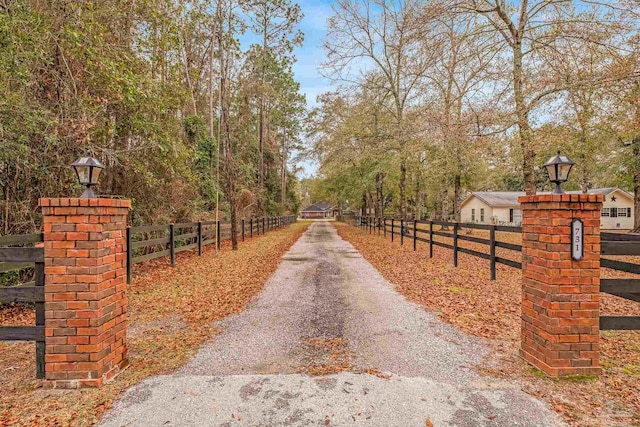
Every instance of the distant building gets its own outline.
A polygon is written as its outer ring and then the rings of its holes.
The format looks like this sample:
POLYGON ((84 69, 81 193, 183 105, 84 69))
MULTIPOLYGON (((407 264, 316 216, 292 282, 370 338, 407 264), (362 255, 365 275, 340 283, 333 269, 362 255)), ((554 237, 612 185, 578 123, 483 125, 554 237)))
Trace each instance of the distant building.
POLYGON ((333 217, 333 206, 325 203, 320 202, 311 205, 307 207, 300 212, 300 217, 304 219, 309 219, 328 218, 333 217))
MULTIPOLYGON (((461 203, 461 222, 470 223, 521 226, 522 214, 517 197, 524 196, 525 192, 474 192, 461 203)), ((604 196, 604 202, 601 214, 601 229, 612 230, 618 229, 627 230, 633 229, 634 219, 634 199, 633 195, 622 189, 615 187, 611 188, 602 188, 589 190, 588 194, 600 194, 604 196)), ((581 191, 569 191, 568 194, 579 194, 581 191)))

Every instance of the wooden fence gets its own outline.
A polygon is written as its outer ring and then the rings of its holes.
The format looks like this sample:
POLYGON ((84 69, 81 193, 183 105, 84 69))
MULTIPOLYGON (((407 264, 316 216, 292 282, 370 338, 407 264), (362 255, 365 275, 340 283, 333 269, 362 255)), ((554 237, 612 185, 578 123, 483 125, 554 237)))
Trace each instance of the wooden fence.
MULTIPOLYGON (((635 235, 611 233, 601 233, 601 255, 612 256, 640 256, 640 235, 635 235)), ((600 291, 633 301, 640 302, 640 279, 630 278, 613 279, 605 278, 600 279, 600 291)), ((640 330, 640 317, 636 316, 600 316, 600 329, 607 330, 640 330)), ((600 263, 602 268, 606 268, 617 271, 635 274, 640 274, 640 265, 631 262, 601 257, 600 263)))
POLYGON ((31 276, 34 280, 20 283, 19 276, 15 281, 12 286, 0 287, 0 304, 7 303, 33 303, 35 307, 35 326, 0 326, 0 341, 35 341, 36 347, 36 372, 37 378, 44 378, 45 346, 45 340, 44 273, 44 248, 27 246, 44 241, 42 234, 30 234, 28 235, 13 235, 0 237, 0 272, 23 271, 26 276, 31 276), (33 269, 32 275, 29 271, 24 269, 33 269))
MULTIPOLYGON (((45 291, 44 247, 30 247, 31 245, 43 242, 43 233, 22 235, 10 235, 0 237, 0 275, 7 283, 0 283, 0 304, 17 303, 31 303, 35 305, 35 326, 0 326, 0 341, 36 341, 36 364, 37 378, 44 378, 45 348, 45 291)), ((172 267, 175 262, 175 254, 197 248, 201 256, 203 246, 216 243, 220 248, 220 243, 231 238, 230 222, 208 221, 199 222, 133 227, 127 227, 127 282, 131 281, 131 268, 133 264, 165 256, 170 256, 172 267)), ((255 234, 263 234, 268 231, 280 228, 295 222, 295 216, 252 218, 248 220, 241 220, 238 231, 240 240, 244 241, 246 236, 251 237, 255 234)))
MULTIPOLYGON (((126 236, 127 242, 127 283, 131 283, 132 268, 134 264, 162 257, 170 256, 171 267, 175 265, 175 255, 181 252, 197 248, 200 256, 205 245, 216 244, 219 249, 222 241, 231 240, 231 222, 211 221, 182 223, 163 225, 128 227, 126 236)), ((243 242, 246 236, 253 237, 254 233, 259 235, 295 222, 295 216, 281 216, 279 217, 266 217, 245 219, 241 220, 238 229, 239 237, 243 242)))
POLYGON ((413 249, 416 250, 418 242, 428 243, 429 247, 429 255, 432 259, 434 246, 443 247, 452 250, 454 267, 457 267, 459 262, 458 254, 463 253, 491 261, 490 262, 490 274, 491 280, 496 280, 496 265, 501 264, 520 269, 522 266, 521 262, 496 255, 496 248, 501 248, 512 251, 522 252, 522 245, 501 241, 496 238, 496 232, 515 233, 522 233, 521 227, 474 224, 465 224, 453 222, 438 221, 398 220, 390 218, 361 217, 357 216, 350 222, 372 233, 383 234, 386 238, 389 233, 391 241, 399 240, 402 246, 407 239, 413 244, 413 249), (489 238, 475 237, 460 233, 462 229, 470 229, 485 230, 489 232, 489 238), (461 240, 487 246, 489 252, 483 252, 469 248, 460 246, 461 240), (450 244, 437 239, 437 237, 451 239, 450 244))
MULTIPOLYGON (((429 243, 429 256, 433 258, 433 247, 437 246, 453 250, 453 265, 458 267, 458 254, 462 253, 489 260, 491 280, 496 280, 496 265, 501 264, 520 269, 523 263, 496 255, 496 248, 502 248, 521 254, 523 245, 500 241, 496 237, 496 232, 522 233, 522 227, 474 224, 438 221, 399 220, 395 219, 357 216, 343 219, 351 225, 357 226, 370 233, 384 234, 385 239, 389 233, 391 241, 399 240, 402 246, 407 238, 412 242, 414 251, 417 247, 417 242, 429 243), (463 229, 489 230, 489 239, 460 234, 463 229), (488 246, 488 251, 484 252, 459 246, 460 240, 488 246), (451 239, 450 244, 435 239, 439 237, 451 239), (439 231, 433 228, 439 226, 439 231)), ((609 233, 602 232, 601 237, 601 256, 640 256, 640 235, 609 233)), ((616 279, 601 278, 599 291, 640 303, 640 279, 616 279)), ((600 316, 600 330, 640 330, 640 316, 600 316)), ((632 262, 601 257, 601 268, 640 275, 640 264, 632 262)))

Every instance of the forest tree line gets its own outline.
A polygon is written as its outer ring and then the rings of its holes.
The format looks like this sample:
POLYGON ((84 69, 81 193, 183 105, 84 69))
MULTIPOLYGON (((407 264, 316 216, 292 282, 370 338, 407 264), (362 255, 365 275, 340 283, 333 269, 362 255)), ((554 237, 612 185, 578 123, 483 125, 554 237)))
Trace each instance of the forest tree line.
POLYGON ((300 144, 300 135, 306 113, 305 99, 293 75, 294 49, 304 38, 298 27, 303 14, 298 5, 288 0, 104 0, 98 1, 38 0, 0 0, 0 185, 2 189, 0 234, 12 234, 39 230, 40 220, 37 205, 38 197, 77 197, 82 192, 69 165, 88 149, 107 166, 98 188, 98 194, 122 196, 133 200, 132 225, 212 218, 218 207, 221 219, 237 222, 241 218, 297 212, 298 206, 295 172, 290 165, 292 153, 300 144))
POLYGON ((636 211, 640 213, 640 4, 634 1, 462 0, 336 0, 325 44, 327 56, 322 72, 340 86, 336 91, 322 95, 310 118, 312 132, 309 153, 320 162, 320 178, 310 183, 315 199, 325 199, 380 215, 384 213, 406 218, 434 217, 459 220, 461 203, 468 191, 525 191, 529 194, 552 189, 542 165, 560 149, 577 163, 565 188, 586 191, 594 187, 619 186, 635 193, 636 211))

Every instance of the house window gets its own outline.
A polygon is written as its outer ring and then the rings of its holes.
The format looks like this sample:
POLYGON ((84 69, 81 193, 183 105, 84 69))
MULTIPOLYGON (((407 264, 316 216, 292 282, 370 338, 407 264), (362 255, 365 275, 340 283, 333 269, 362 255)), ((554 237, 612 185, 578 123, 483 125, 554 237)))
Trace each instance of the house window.
POLYGON ((475 209, 472 209, 471 212, 471 221, 474 222, 475 222, 476 217, 475 214, 475 209))
POLYGON ((632 216, 631 212, 631 208, 629 208, 631 207, 627 208, 627 217, 631 218, 632 216))
POLYGON ((515 225, 520 225, 522 222, 522 211, 519 209, 515 209, 514 211, 514 215, 513 222, 515 225))
POLYGON ((618 208, 618 217, 627 217, 627 208, 618 208))
POLYGON ((618 209, 616 208, 610 208, 610 217, 617 218, 618 216, 618 209))
POLYGON ((603 208, 601 211, 601 216, 604 217, 610 217, 610 208, 603 208))
POLYGON ((514 210, 515 209, 511 208, 509 210, 509 222, 512 223, 514 222, 514 210))
POLYGON ((480 211, 480 222, 483 223, 484 223, 484 217, 485 219, 484 212, 484 208, 481 208, 480 211))

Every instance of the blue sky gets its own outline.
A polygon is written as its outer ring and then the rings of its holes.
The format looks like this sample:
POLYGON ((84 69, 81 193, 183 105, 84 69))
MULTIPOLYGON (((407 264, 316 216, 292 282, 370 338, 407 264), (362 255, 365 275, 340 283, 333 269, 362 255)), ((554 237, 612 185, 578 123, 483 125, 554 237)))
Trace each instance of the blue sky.
POLYGON ((327 19, 332 15, 331 5, 332 1, 328 0, 300 0, 299 3, 304 14, 300 27, 306 37, 302 47, 296 48, 295 53, 297 60, 293 68, 296 79, 300 82, 302 91, 307 97, 307 102, 309 106, 314 106, 317 95, 330 89, 330 82, 323 78, 317 70, 323 60, 325 55, 322 47, 322 43, 326 33, 327 23, 327 19))
MULTIPOLYGON (((327 19, 332 15, 331 0, 300 0, 299 3, 304 14, 300 27, 305 36, 304 44, 295 50, 297 61, 293 67, 296 80, 301 83, 301 91, 306 95, 308 107, 316 106, 316 97, 320 94, 331 89, 330 82, 321 76, 318 69, 325 56, 322 43, 326 33, 327 19)), ((314 163, 305 161, 298 164, 305 170, 298 176, 302 177, 315 175, 318 166, 314 163)))

